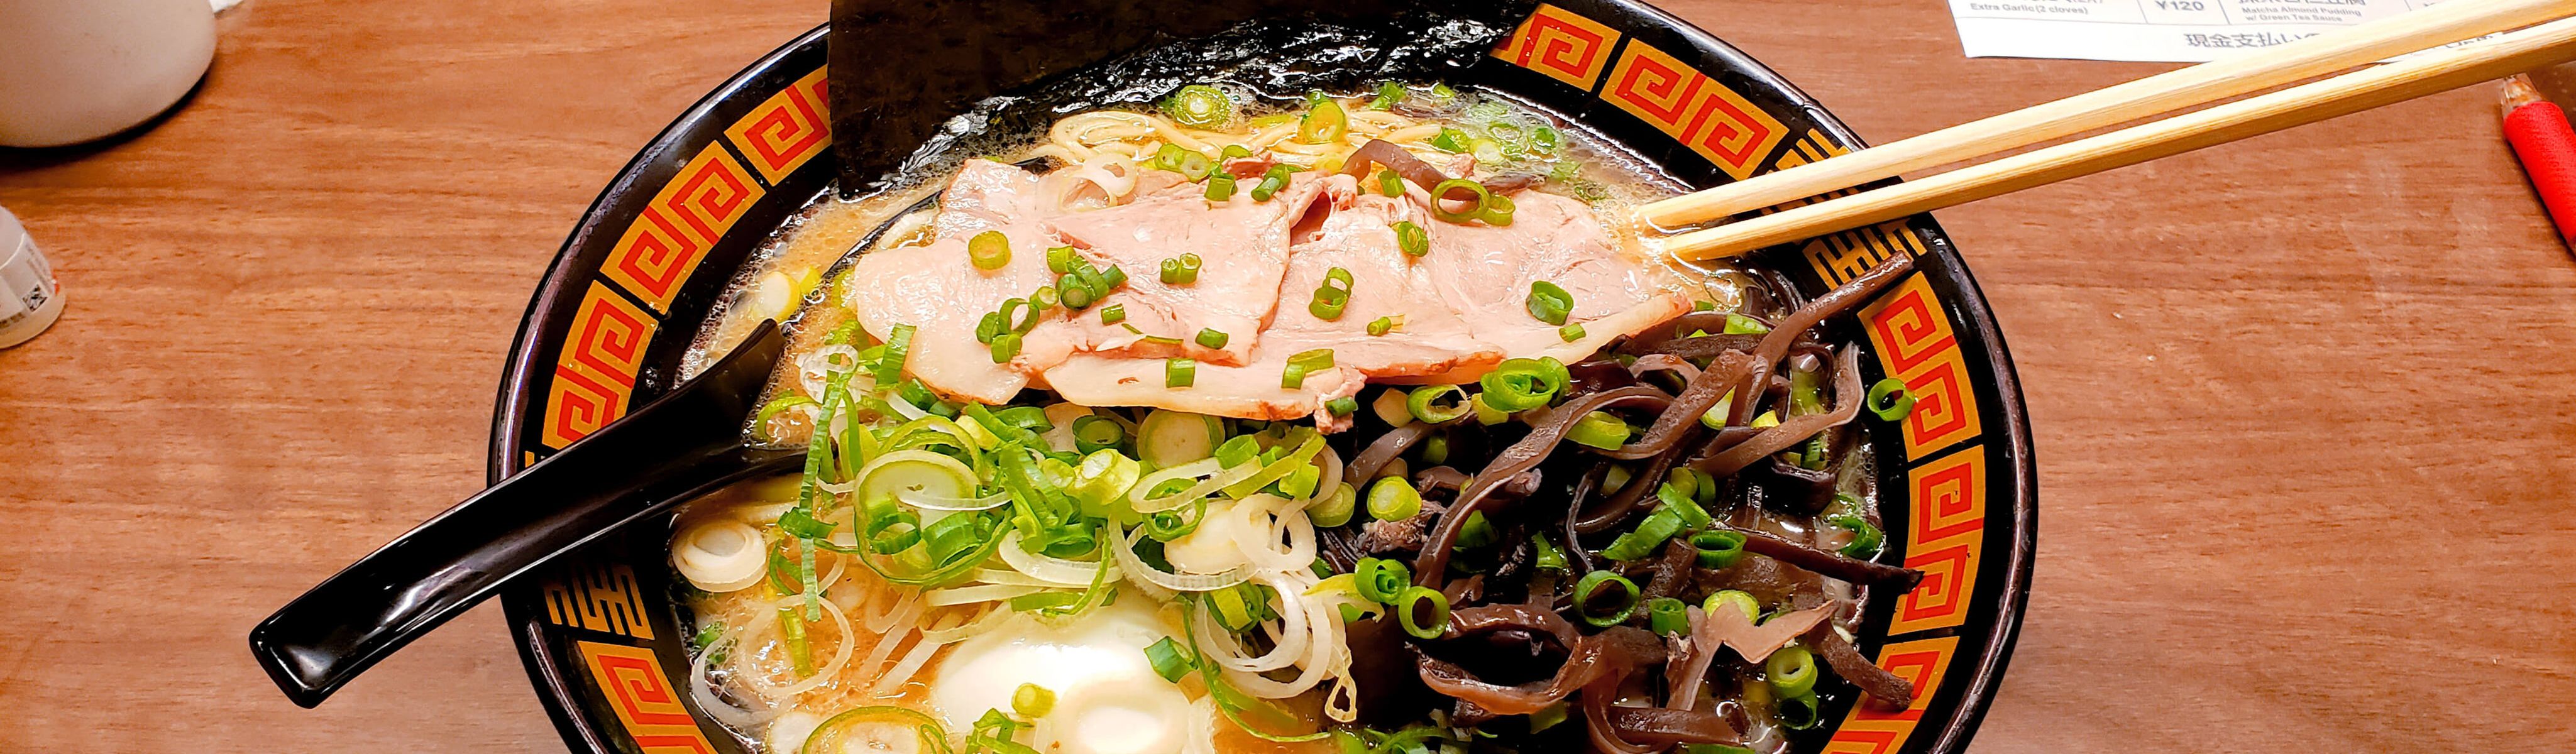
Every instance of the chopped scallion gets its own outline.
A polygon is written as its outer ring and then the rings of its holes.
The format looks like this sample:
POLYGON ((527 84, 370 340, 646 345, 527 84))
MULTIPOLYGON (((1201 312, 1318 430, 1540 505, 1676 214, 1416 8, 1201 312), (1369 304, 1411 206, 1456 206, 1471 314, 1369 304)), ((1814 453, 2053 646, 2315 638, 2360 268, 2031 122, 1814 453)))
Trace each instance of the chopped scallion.
POLYGON ((1203 265, 1202 257, 1194 253, 1184 253, 1180 257, 1167 259, 1161 261, 1159 280, 1168 285, 1183 285, 1194 283, 1203 265))
POLYGON ((1532 281, 1530 292, 1525 300, 1525 308, 1533 317, 1552 325, 1565 325, 1574 305, 1573 297, 1561 287, 1549 281, 1532 281))
POLYGON ((1367 333, 1372 336, 1383 336, 1392 331, 1394 324, 1392 318, 1383 316, 1369 322, 1367 326, 1367 333))
POLYGON ((1123 322, 1126 316, 1123 304, 1104 306, 1100 311, 1100 320, 1103 325, 1111 325, 1123 322))
POLYGON ((1588 334, 1580 323, 1569 323, 1558 329, 1558 333, 1562 341, 1570 343, 1581 340, 1588 334))
POLYGON ((1392 226, 1396 234, 1400 250, 1407 255, 1419 258, 1428 254, 1427 230, 1412 221, 1398 221, 1392 226))
POLYGON ((1202 347, 1213 350, 1223 349, 1230 340, 1229 334, 1212 328, 1203 328, 1195 337, 1195 342, 1202 347))
POLYGON ((1183 357, 1166 358, 1166 388, 1184 388, 1194 385, 1196 363, 1194 359, 1183 357))
POLYGON ((971 262, 976 268, 984 270, 997 270, 1008 264, 1011 254, 1007 237, 999 231, 988 230, 978 234, 969 239, 967 246, 971 262))
POLYGON ((1885 421, 1901 421, 1908 417, 1917 401, 1902 380, 1893 377, 1883 379, 1874 384, 1867 393, 1865 405, 1876 415, 1885 421))
POLYGON ((1608 570, 1593 570, 1576 582, 1572 597, 1575 612, 1587 623, 1596 627, 1606 627, 1624 622, 1636 610, 1639 593, 1637 585, 1623 576, 1608 570))

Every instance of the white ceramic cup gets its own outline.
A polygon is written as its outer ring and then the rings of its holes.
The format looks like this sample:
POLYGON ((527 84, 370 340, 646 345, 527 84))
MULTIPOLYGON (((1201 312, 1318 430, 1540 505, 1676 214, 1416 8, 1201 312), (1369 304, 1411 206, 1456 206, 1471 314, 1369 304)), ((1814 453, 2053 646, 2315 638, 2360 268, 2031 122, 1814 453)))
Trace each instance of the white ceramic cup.
POLYGON ((181 99, 207 71, 215 48, 214 14, 208 0, 0 0, 0 147, 41 147, 73 144, 110 136, 152 118, 181 99))

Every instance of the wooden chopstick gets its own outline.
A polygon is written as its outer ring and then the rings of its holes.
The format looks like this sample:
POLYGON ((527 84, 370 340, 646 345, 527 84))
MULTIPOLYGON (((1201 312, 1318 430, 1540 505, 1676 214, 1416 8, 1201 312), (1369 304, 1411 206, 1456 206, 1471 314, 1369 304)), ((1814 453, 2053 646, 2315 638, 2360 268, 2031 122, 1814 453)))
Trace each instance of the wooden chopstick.
POLYGON ((1681 228, 1918 170, 1963 162, 2081 132, 2221 100, 2427 48, 2576 15, 2576 0, 2454 0, 2434 6, 2307 38, 2240 57, 2188 67, 1697 192, 1644 205, 1636 211, 1653 228, 1681 228))
POLYGON ((1663 251, 1688 260, 1723 257, 2090 174, 2394 103, 2576 58, 2576 19, 2563 19, 2462 47, 2433 51, 2388 64, 2088 138, 2060 144, 1899 184, 1661 239, 1663 251))

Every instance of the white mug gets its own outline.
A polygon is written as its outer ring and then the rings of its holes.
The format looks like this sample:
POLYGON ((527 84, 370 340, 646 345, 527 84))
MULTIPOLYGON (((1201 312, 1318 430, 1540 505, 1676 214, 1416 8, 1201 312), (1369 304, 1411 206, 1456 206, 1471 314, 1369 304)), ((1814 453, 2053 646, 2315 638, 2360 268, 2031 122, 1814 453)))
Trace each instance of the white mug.
POLYGON ((213 9, 207 0, 0 0, 0 147, 45 147, 79 143, 112 135, 153 118, 181 99, 207 71, 215 48, 213 9))

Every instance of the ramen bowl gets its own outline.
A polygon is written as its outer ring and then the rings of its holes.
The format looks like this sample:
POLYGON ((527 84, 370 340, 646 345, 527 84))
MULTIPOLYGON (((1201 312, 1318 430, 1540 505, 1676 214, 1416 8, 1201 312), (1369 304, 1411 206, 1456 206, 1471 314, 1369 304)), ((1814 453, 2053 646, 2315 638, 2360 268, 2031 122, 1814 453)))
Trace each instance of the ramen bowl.
MULTIPOLYGON (((1010 80, 977 83, 997 95, 1066 75, 1093 61, 1074 59, 898 63, 899 51, 877 50, 841 62, 871 66, 872 91, 828 92, 826 29, 813 30, 760 59, 683 113, 616 176, 582 218, 539 285, 511 353, 496 410, 489 478, 500 481, 670 391, 699 332, 773 232, 842 180, 828 98, 853 97, 859 113, 904 113, 841 130, 866 129, 873 142, 856 157, 898 163, 911 144, 939 138, 978 98, 920 97, 924 71, 973 71, 1010 80)), ((1847 694, 1821 709, 1823 723, 1792 737, 1792 752, 1953 752, 1964 748, 2001 680, 2027 595, 2035 538, 2035 488, 2028 425, 2013 370, 1990 311, 1956 249, 1928 214, 1760 251, 1755 258, 1812 297, 1899 255, 1912 255, 1918 269, 1879 293, 1833 336, 1861 345, 1865 377, 1900 379, 1918 399, 1914 411, 1893 422, 1868 416, 1888 545, 1880 560, 1923 571, 1923 584, 1905 595, 1873 593, 1860 614, 1858 649, 1922 691, 1902 710, 1858 704, 1847 694)), ((1707 187, 1842 154, 1863 145, 1854 134, 1786 80, 1716 37, 1644 4, 1614 0, 1570 0, 1508 8, 1480 27, 1398 12, 1351 22, 1425 41, 1427 63, 1447 81, 1484 88, 1565 116, 1685 185, 1707 187)), ((691 701, 689 643, 677 598, 687 587, 668 571, 666 525, 640 525, 594 542, 501 594, 511 630, 536 688, 571 750, 585 752, 740 752, 745 747, 691 701)), ((1009 34, 1150 16, 1154 3, 1128 3, 1121 12, 956 29, 930 19, 883 18, 879 35, 923 23, 921 56, 976 56, 979 43, 1007 44, 1009 34)), ((1280 3, 1245 3, 1240 17, 1300 11, 1280 3)))

